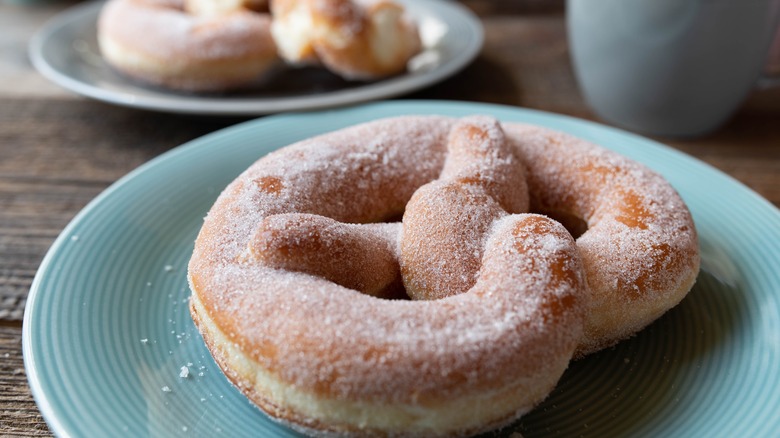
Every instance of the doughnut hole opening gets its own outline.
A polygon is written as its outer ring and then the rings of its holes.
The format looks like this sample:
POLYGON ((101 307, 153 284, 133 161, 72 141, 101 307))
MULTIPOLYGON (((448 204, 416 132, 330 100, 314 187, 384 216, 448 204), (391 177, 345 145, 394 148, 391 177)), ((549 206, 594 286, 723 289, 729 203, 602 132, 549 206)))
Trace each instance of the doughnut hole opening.
POLYGON ((562 224, 575 240, 578 238, 588 230, 588 224, 584 219, 574 214, 565 211, 553 210, 549 210, 545 211, 541 211, 538 213, 543 214, 556 221, 562 224))
POLYGON ((391 214, 382 221, 382 223, 394 223, 398 224, 402 223, 403 216, 405 210, 402 210, 402 211, 394 213, 391 214))
MULTIPOLYGON (((403 300, 411 300, 404 286, 399 265, 396 257, 394 257, 393 270, 394 279, 378 293, 372 295, 378 299, 403 300)), ((392 212, 380 222, 375 223, 381 226, 400 226, 402 222, 404 211, 403 209, 399 211, 392 212)))

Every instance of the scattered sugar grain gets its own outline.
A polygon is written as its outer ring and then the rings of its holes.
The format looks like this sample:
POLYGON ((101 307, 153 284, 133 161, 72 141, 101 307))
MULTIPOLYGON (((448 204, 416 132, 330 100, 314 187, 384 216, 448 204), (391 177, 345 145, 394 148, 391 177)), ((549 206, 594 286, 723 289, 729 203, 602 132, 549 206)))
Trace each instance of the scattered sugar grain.
POLYGON ((168 393, 172 391, 170 387, 168 386, 164 386, 160 389, 164 392, 168 393))
POLYGON ((185 379, 189 377, 189 368, 186 366, 182 366, 180 370, 179 377, 184 378, 186 378, 185 379))

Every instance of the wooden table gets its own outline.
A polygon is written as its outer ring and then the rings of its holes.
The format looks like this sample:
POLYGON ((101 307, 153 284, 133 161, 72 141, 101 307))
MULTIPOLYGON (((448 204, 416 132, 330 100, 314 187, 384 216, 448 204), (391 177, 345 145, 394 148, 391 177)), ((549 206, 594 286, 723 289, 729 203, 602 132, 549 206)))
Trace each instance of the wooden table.
MULTIPOLYGON (((34 32, 45 20, 74 2, 62 2, 25 6, 0 0, 0 181, 0 435, 50 435, 28 389, 21 351, 22 316, 25 300, 39 263, 56 236, 81 208, 115 180, 146 161, 186 141, 245 120, 240 118, 215 118, 157 113, 112 106, 76 96, 50 83, 33 71, 26 57, 26 43, 34 32)), ((465 3, 479 14, 486 27, 486 46, 474 64, 453 78, 407 97, 491 102, 526 107, 598 120, 582 99, 570 65, 562 4, 533 0, 513 2, 492 2, 488 0, 469 0, 465 3)), ((711 164, 757 191, 775 205, 780 205, 780 89, 756 90, 727 125, 706 137, 687 140, 657 139, 711 164)))

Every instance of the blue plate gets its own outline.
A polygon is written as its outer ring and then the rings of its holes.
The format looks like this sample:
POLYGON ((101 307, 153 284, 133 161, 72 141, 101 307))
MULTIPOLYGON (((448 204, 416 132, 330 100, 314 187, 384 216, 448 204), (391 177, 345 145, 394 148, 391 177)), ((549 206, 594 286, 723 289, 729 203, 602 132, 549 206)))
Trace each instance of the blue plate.
POLYGON ((377 118, 406 114, 491 114, 505 121, 519 121, 551 127, 596 142, 644 163, 666 176, 690 206, 700 234, 704 267, 694 289, 681 304, 631 340, 571 365, 553 395, 513 427, 525 436, 776 436, 780 427, 780 211, 735 180, 682 153, 640 137, 586 121, 529 110, 473 103, 400 101, 332 111, 272 117, 239 125, 196 140, 158 157, 117 182, 88 205, 65 229, 42 262, 28 299, 24 323, 24 358, 33 394, 50 428, 60 436, 154 435, 296 436, 292 432, 270 421, 229 384, 211 358, 188 315, 186 267, 202 219, 222 188, 255 160, 273 150, 306 137, 377 118))

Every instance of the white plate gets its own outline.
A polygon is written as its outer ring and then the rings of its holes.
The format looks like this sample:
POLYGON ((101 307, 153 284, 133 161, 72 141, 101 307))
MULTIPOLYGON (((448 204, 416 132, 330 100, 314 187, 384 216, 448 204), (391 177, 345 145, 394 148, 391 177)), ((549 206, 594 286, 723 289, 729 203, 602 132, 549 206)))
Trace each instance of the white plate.
POLYGON ((105 63, 100 54, 96 36, 96 24, 103 2, 91 2, 71 8, 50 21, 35 35, 30 44, 30 56, 34 65, 42 75, 63 87, 84 96, 118 105, 169 112, 223 115, 257 115, 281 112, 328 108, 390 97, 412 92, 448 78, 469 64, 478 55, 483 43, 483 30, 479 19, 466 8, 456 3, 443 0, 400 0, 419 25, 425 50, 410 62, 410 72, 390 78, 373 82, 352 82, 343 80, 319 68, 285 69, 271 75, 268 81, 254 88, 239 93, 219 95, 195 95, 146 86, 118 74, 105 63))

